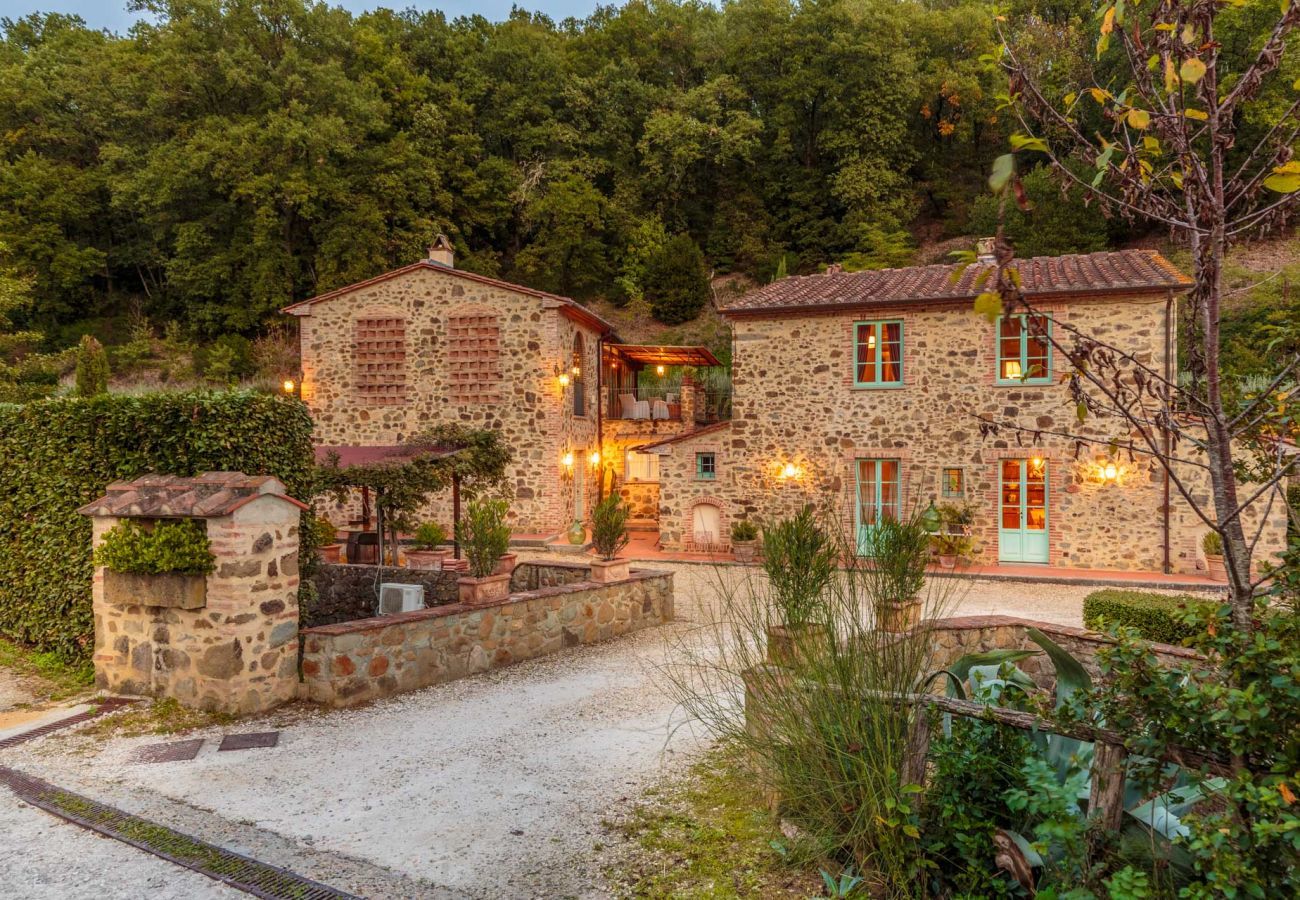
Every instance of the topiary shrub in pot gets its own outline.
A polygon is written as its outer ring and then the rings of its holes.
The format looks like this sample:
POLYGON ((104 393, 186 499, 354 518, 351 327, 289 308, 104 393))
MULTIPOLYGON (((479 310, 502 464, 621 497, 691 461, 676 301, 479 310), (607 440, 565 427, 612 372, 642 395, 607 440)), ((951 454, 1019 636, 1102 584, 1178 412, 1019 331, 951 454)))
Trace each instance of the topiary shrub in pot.
POLYGON ((629 561, 618 557, 618 553, 629 543, 627 524, 630 513, 629 507, 619 496, 610 494, 594 508, 592 519, 592 544, 599 558, 591 562, 591 581, 599 583, 607 583, 625 580, 629 577, 629 561))
POLYGON ((412 546, 404 552, 408 566, 419 569, 439 569, 443 561, 451 554, 451 550, 443 546, 447 541, 447 531, 440 524, 433 522, 424 522, 417 527, 412 536, 412 546))
POLYGON ((310 523, 314 544, 317 548, 319 558, 322 563, 335 564, 342 562, 342 553, 344 544, 337 542, 337 528, 327 517, 312 515, 310 523))
POLYGON ((757 556, 758 538, 757 526, 751 521, 742 519, 733 523, 731 530, 731 541, 733 554, 737 562, 748 563, 753 562, 757 556))
POLYGON ((130 520, 121 522, 105 533, 93 556, 94 565, 104 568, 104 591, 107 602, 117 604, 196 609, 206 605, 206 576, 214 570, 215 562, 204 525, 196 520, 186 519, 175 521, 161 521, 148 528, 130 520))
POLYGON ((468 563, 468 576, 458 579, 459 598, 462 603, 473 605, 493 602, 506 598, 509 594, 510 575, 496 573, 500 558, 508 551, 511 530, 505 521, 508 505, 506 500, 483 498, 471 502, 467 508, 460 527, 462 544, 468 563))
POLYGON ((1206 533, 1203 538, 1202 545, 1206 558, 1208 574, 1214 580, 1227 583, 1227 575, 1223 554, 1222 537, 1217 533, 1212 531, 1206 533))
POLYGON ((884 631, 897 632, 910 631, 918 624, 921 604, 920 594, 924 586, 931 536, 917 516, 907 521, 887 520, 876 525, 872 537, 872 563, 862 571, 875 610, 877 627, 884 631))
POLYGON ((819 526, 813 508, 808 506, 795 516, 778 522, 764 531, 763 568, 767 576, 775 615, 781 620, 767 625, 767 660, 774 665, 792 665, 805 658, 821 644, 825 635, 825 623, 814 619, 823 608, 821 598, 835 572, 837 554, 830 536, 819 526))

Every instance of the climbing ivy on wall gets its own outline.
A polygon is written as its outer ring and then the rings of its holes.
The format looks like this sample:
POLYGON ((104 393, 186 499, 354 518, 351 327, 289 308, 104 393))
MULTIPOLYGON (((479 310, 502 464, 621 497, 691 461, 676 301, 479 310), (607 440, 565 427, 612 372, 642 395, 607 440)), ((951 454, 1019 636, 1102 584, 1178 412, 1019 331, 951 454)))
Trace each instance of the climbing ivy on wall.
POLYGON ((284 482, 290 496, 309 500, 312 494, 313 453, 310 439, 312 424, 305 407, 296 400, 248 391, 165 393, 134 396, 111 395, 38 401, 22 405, 0 405, 0 634, 74 659, 87 657, 93 647, 91 523, 75 510, 102 495, 108 483, 153 472, 187 476, 214 469, 276 475, 284 482))

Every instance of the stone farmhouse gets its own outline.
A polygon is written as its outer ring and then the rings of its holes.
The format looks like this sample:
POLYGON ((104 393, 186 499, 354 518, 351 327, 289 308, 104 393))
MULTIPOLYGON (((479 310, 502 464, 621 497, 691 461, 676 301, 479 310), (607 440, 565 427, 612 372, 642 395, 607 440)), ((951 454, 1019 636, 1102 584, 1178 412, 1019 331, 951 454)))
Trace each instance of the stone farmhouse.
MULTIPOLYGON (((1116 419, 1090 419, 1080 424, 1061 378, 1066 364, 1024 316, 1001 317, 991 324, 972 307, 992 258, 985 258, 961 272, 944 265, 845 274, 833 266, 823 274, 787 278, 743 295, 721 311, 733 326, 733 420, 646 445, 640 450, 660 455, 660 533, 663 546, 687 550, 725 537, 736 517, 772 517, 830 497, 862 553, 869 553, 873 523, 938 501, 973 504, 975 560, 986 565, 1044 564, 1065 567, 1187 573, 1205 569, 1200 540, 1206 529, 1155 463, 1139 456, 1111 458, 1105 443, 1116 437, 1116 419), (979 417, 1026 428, 982 437, 979 417), (1068 433, 1094 438, 1100 444, 1080 446, 1068 433)), ((1170 377, 1176 372, 1175 301, 1191 282, 1155 251, 1131 250, 1018 261, 1024 292, 1047 329, 1073 329, 1133 354, 1147 366, 1170 377)), ((1286 508, 1280 489, 1249 509, 1246 521, 1263 524, 1262 557, 1284 549, 1286 508)), ((1209 501, 1208 480, 1197 467, 1178 472, 1201 501, 1209 501)))
MULTIPOLYGON (((1061 377, 1065 365, 1022 316, 989 322, 972 309, 987 259, 956 275, 954 265, 789 277, 738 297, 721 310, 734 329, 730 404, 713 395, 690 374, 719 363, 706 348, 628 345, 607 321, 568 298, 456 269, 450 243, 441 235, 424 260, 286 308, 300 320, 301 394, 315 418, 320 450, 357 460, 402 443, 432 424, 449 421, 501 429, 515 454, 511 474, 513 526, 519 539, 559 538, 575 521, 586 522, 599 495, 616 488, 633 508, 633 524, 671 551, 727 553, 732 522, 788 514, 808 503, 835 503, 862 553, 869 553, 873 524, 931 503, 966 502, 973 506, 976 563, 1187 573, 1205 568, 1199 541, 1205 529, 1156 465, 1139 457, 1108 458, 1105 442, 1116 437, 1114 420, 1078 422, 1061 377), (1038 432, 1037 437, 980 434, 980 416, 1038 432), (1080 430, 1102 442, 1083 451, 1064 433, 1080 430)), ((1157 372, 1176 372, 1176 300, 1190 281, 1156 252, 1134 250, 1019 261, 1025 293, 1050 329, 1072 328, 1128 351, 1157 372)), ((1285 510, 1279 495, 1266 497, 1249 510, 1248 521, 1263 522, 1262 557, 1284 546, 1285 510)), ((443 498, 429 514, 449 526, 451 509, 443 498)), ((1198 469, 1185 478, 1203 496, 1209 487, 1198 469)), ((356 505, 331 514, 338 525, 356 519, 356 505)))

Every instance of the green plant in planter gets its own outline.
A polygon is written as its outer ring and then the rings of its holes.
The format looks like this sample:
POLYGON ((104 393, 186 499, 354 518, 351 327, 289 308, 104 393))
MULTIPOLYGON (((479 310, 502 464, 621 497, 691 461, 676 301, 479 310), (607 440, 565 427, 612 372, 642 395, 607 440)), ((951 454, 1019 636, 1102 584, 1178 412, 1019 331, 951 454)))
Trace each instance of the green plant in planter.
POLYGON ((940 533, 933 536, 934 545, 940 556, 955 557, 966 557, 971 553, 972 543, 970 538, 962 534, 940 533))
POLYGON ((827 587, 834 573, 837 553, 830 536, 818 525, 812 506, 807 506, 795 516, 778 522, 764 531, 764 551, 763 564, 775 604, 780 611, 785 625, 795 627, 807 624, 821 594, 827 587))
POLYGON ((310 521, 314 547, 324 547, 336 543, 337 528, 327 517, 312 515, 310 521))
POLYGON ((732 524, 731 531, 731 538, 733 542, 744 542, 757 540, 758 536, 758 529, 754 522, 746 519, 739 519, 732 524))
POLYGON ((595 508, 592 515, 592 544, 602 560, 613 561, 629 541, 627 523, 630 513, 629 507, 619 496, 611 494, 602 500, 595 508))
POLYGON ((206 575, 215 569, 215 561, 204 526, 196 520, 187 519, 172 522, 162 521, 149 530, 130 520, 124 521, 106 532, 93 557, 94 564, 119 573, 155 575, 161 574, 206 575))
POLYGON ((470 502, 461 523, 461 537, 463 549, 468 562, 470 575, 475 578, 484 578, 493 574, 500 557, 508 551, 511 532, 505 520, 509 504, 503 499, 483 498, 470 502))
POLYGON ((967 501, 959 503, 944 503, 939 505, 938 510, 942 524, 947 527, 954 527, 959 529, 973 526, 977 510, 975 506, 967 501))
POLYGON ((906 521, 888 519, 875 526, 871 536, 872 564, 864 568, 863 575, 868 588, 868 593, 874 600, 897 604, 911 603, 921 593, 924 583, 931 538, 919 516, 914 516, 906 521))
POLYGON ((447 532, 440 524, 433 522, 420 523, 413 533, 413 547, 418 550, 434 550, 446 543, 448 538, 447 532))
POLYGON ((1204 552, 1207 557, 1214 556, 1222 556, 1223 552, 1222 537, 1216 532, 1211 531, 1206 533, 1202 540, 1202 547, 1204 552))

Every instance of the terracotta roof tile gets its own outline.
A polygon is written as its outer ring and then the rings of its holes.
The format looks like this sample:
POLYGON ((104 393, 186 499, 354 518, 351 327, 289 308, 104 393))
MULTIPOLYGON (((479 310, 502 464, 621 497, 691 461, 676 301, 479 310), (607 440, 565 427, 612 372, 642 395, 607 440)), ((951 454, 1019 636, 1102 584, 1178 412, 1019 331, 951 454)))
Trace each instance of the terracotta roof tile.
POLYGON ((273 476, 248 476, 238 472, 210 472, 196 477, 184 477, 152 474, 146 475, 129 482, 115 482, 108 485, 104 496, 78 509, 81 515, 100 516, 158 518, 211 518, 227 515, 262 495, 275 496, 306 510, 306 505, 286 495, 284 485, 273 476))
POLYGON ((669 446, 730 427, 730 420, 699 427, 694 430, 635 447, 631 448, 637 452, 644 452, 669 446))
MULTIPOLYGON (((758 314, 781 310, 862 307, 932 301, 972 299, 979 293, 980 276, 994 268, 992 264, 972 264, 958 274, 961 266, 955 264, 843 273, 839 272, 786 278, 739 296, 722 310, 724 315, 758 314)), ((1026 296, 1037 297, 1064 294, 1126 294, 1187 288, 1192 282, 1159 253, 1147 250, 1126 250, 1122 251, 1033 258, 1016 261, 1026 296)))

